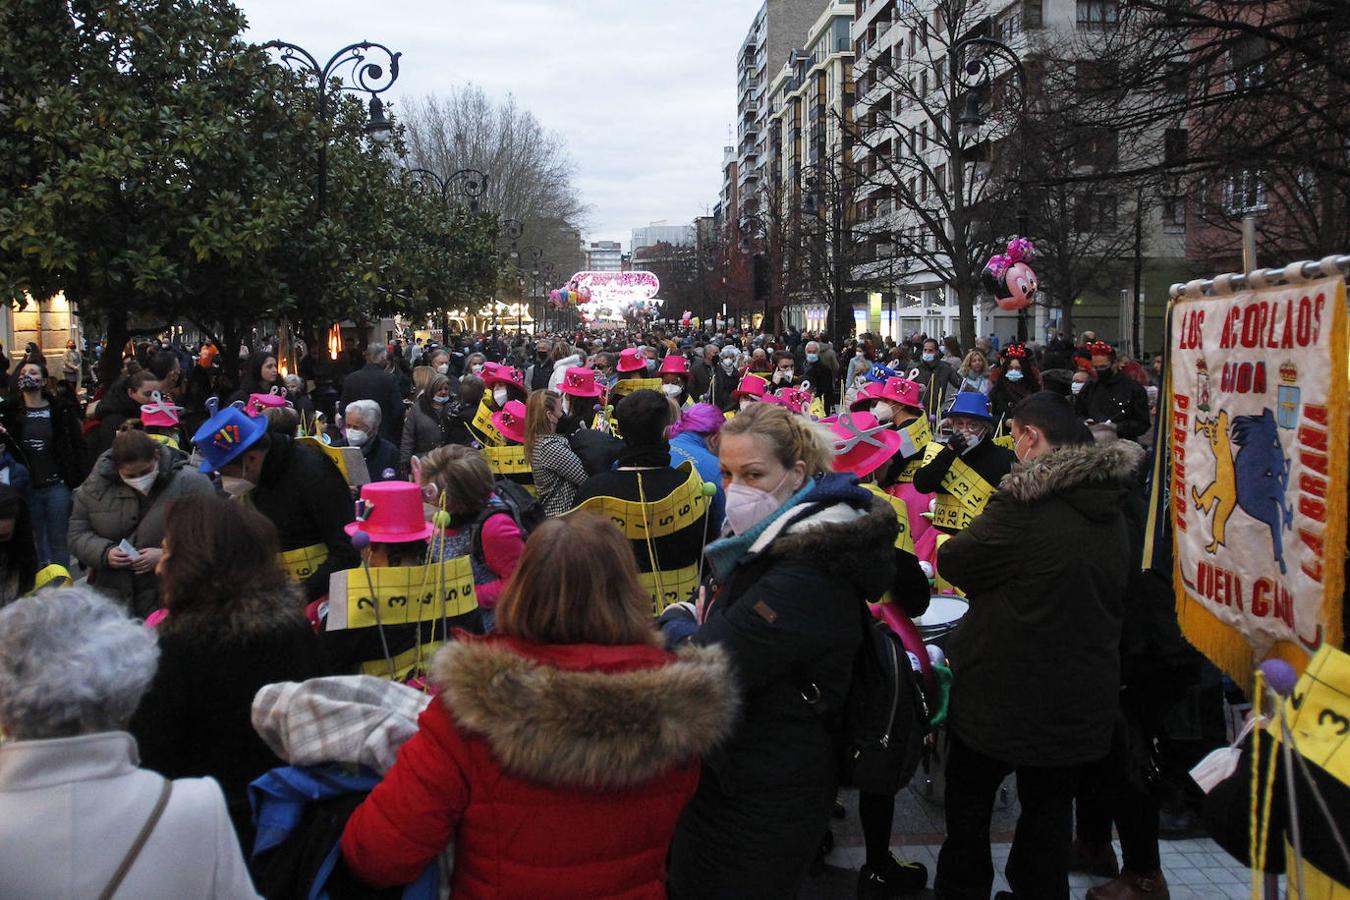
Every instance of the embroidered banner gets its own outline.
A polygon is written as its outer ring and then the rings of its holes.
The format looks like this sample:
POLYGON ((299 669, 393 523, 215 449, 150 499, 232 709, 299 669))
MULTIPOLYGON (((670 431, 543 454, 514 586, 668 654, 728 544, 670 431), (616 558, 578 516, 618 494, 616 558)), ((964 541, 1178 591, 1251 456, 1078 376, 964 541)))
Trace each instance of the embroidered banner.
POLYGON ((1273 656, 1284 658, 1301 671, 1322 644, 1340 644, 1347 495, 1347 356, 1344 278, 1337 276, 1293 285, 1175 301, 1170 312, 1170 419, 1165 423, 1171 446, 1170 498, 1174 536, 1178 618, 1188 639, 1240 684, 1248 683, 1254 663, 1273 656))

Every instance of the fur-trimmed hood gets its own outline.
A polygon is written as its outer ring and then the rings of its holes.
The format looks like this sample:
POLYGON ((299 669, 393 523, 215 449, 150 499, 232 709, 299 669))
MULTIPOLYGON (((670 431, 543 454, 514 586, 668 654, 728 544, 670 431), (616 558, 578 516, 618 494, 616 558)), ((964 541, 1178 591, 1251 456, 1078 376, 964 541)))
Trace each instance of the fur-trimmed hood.
POLYGON ((436 655, 432 667, 433 680, 441 689, 440 699, 462 731, 483 738, 506 774, 533 782, 579 789, 622 789, 639 785, 678 765, 696 760, 715 748, 729 732, 738 703, 725 653, 720 647, 686 648, 671 663, 660 664, 655 648, 595 648, 597 656, 632 654, 636 666, 561 666, 545 661, 549 653, 585 650, 522 645, 540 656, 523 654, 504 639, 468 640, 451 642, 436 655))
POLYGON ((192 607, 184 611, 172 611, 156 626, 160 635, 205 640, 215 643, 245 641, 257 636, 273 634, 295 628, 309 628, 304 612, 305 598, 300 585, 288 583, 283 590, 245 589, 234 594, 228 607, 223 610, 216 608, 192 607))
POLYGON ((1024 463, 1017 463, 999 486, 999 492, 1019 502, 1031 503, 1053 495, 1063 495, 1075 489, 1090 492, 1118 493, 1125 489, 1136 475, 1146 452, 1141 446, 1129 440, 1117 440, 1107 444, 1092 444, 1061 448, 1024 463))

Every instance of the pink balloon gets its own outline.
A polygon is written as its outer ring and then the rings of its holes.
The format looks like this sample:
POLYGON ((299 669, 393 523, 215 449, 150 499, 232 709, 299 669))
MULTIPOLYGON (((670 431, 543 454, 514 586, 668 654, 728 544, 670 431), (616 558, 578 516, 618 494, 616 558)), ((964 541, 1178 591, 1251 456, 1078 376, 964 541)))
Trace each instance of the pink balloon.
POLYGON ((1036 273, 1025 263, 1017 262, 1008 267, 1001 278, 1003 290, 995 298, 998 306, 1002 309, 1011 311, 1025 308, 1031 304, 1038 289, 1036 273))

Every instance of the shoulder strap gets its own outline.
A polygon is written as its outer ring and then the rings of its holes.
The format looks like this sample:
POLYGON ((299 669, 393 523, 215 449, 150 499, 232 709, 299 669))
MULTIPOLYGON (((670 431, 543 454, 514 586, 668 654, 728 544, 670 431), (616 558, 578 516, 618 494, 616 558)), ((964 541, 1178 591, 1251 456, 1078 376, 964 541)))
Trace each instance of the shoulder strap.
POLYGON ((120 885, 134 864, 148 839, 159 821, 168 803, 172 790, 172 780, 165 778, 159 796, 148 818, 109 881, 99 896, 99 900, 111 900, 120 885))

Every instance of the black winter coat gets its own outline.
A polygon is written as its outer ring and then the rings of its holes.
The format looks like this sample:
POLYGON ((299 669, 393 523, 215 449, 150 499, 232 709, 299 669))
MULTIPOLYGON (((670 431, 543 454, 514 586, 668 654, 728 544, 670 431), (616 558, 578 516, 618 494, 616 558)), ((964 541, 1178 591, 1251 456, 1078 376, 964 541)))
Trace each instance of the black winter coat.
POLYGON ((1075 405, 1079 414, 1097 422, 1110 422, 1116 425, 1117 435, 1122 439, 1134 441, 1150 429, 1151 423, 1147 394, 1144 387, 1131 378, 1115 371, 1087 383, 1077 397, 1075 405))
POLYGON ((222 617, 211 611, 172 612, 156 629, 161 653, 155 677, 128 729, 136 738, 143 765, 169 778, 211 776, 221 784, 232 820, 246 853, 251 852, 253 830, 247 796, 247 784, 271 768, 286 764, 274 755, 251 726, 251 706, 254 695, 263 685, 284 681, 300 681, 327 674, 318 638, 303 615, 303 599, 297 590, 278 595, 274 593, 242 593, 222 617))
POLYGON ((403 393, 400 389, 398 377, 379 366, 367 363, 363 368, 348 375, 342 383, 341 406, 344 410, 347 405, 355 400, 366 399, 375 401, 381 408, 380 435, 397 446, 401 437, 404 414, 403 393))
MULTIPOLYGON (((73 406, 44 391, 44 396, 52 410, 53 448, 57 470, 63 482, 72 490, 78 488, 90 471, 92 460, 86 458, 86 447, 77 413, 73 406)), ((33 467, 23 451, 25 408, 22 394, 16 391, 4 400, 0 418, 11 437, 14 450, 19 459, 32 471, 33 467)))
POLYGON ((342 527, 354 520, 354 505, 349 488, 335 465, 317 449, 299 444, 287 435, 273 434, 257 485, 247 496, 250 503, 277 526, 282 552, 322 543, 328 547, 328 559, 302 584, 308 600, 317 599, 327 593, 330 573, 359 566, 360 559, 342 527))
POLYGON ((947 650, 954 674, 949 724, 966 744, 986 756, 1014 765, 1065 766, 1099 761, 1110 750, 1120 687, 1120 644, 1129 571, 1138 563, 1130 558, 1130 533, 1122 508, 1144 450, 1134 443, 1121 441, 1063 448, 1014 467, 980 516, 939 548, 938 570, 969 597, 969 611, 949 640, 947 650))
POLYGON ((696 644, 721 644, 728 652, 742 696, 742 714, 725 746, 706 758, 699 791, 679 824, 672 854, 672 897, 791 896, 826 826, 836 783, 835 724, 851 681, 853 661, 862 636, 862 600, 878 598, 894 584, 897 519, 889 504, 857 487, 850 476, 825 476, 813 495, 773 523, 713 593, 706 620, 694 637, 696 644))

